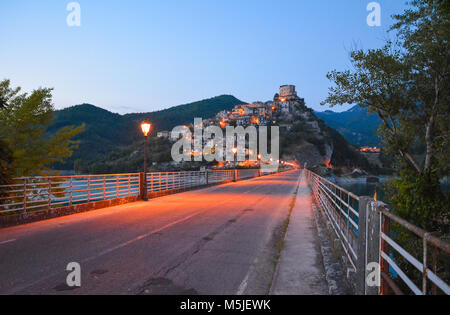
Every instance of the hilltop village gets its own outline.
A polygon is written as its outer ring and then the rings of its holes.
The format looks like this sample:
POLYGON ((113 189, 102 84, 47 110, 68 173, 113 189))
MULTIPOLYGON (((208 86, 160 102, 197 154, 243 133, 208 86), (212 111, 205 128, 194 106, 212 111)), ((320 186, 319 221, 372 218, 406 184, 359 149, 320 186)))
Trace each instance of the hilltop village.
MULTIPOLYGON (((357 169, 383 168, 379 155, 372 147, 362 151, 349 144, 347 140, 335 130, 327 126, 324 121, 318 119, 312 110, 306 106, 304 99, 299 96, 294 85, 282 85, 271 101, 246 104, 238 101, 229 106, 222 106, 217 111, 209 111, 208 115, 202 121, 202 127, 213 126, 218 126, 224 129, 228 126, 245 128, 251 126, 279 126, 279 157, 281 161, 295 161, 303 166, 323 168, 323 174, 331 171, 345 173, 350 173, 357 169)), ((171 132, 159 129, 150 147, 151 169, 157 171, 198 169, 200 167, 253 167, 261 161, 246 160, 237 164, 233 161, 220 161, 216 164, 207 162, 207 155, 217 155, 217 149, 222 147, 211 139, 195 136, 191 138, 191 148, 183 148, 184 152, 192 157, 191 161, 178 162, 173 160, 171 153, 173 143, 178 140, 171 139, 171 132), (205 161, 199 162, 201 154, 205 161), (203 150, 198 148, 211 148, 211 150, 203 150)), ((142 143, 136 142, 119 150, 115 150, 100 160, 98 159, 93 163, 84 163, 79 159, 75 164, 75 170, 80 173, 130 172, 141 168, 142 162, 142 143)), ((246 157, 254 153, 254 149, 249 147, 249 137, 236 134, 235 141, 245 141, 246 157)), ((194 124, 183 126, 194 132, 194 124)), ((137 124, 141 118, 136 118, 132 123, 137 124)))
POLYGON ((236 105, 232 111, 221 111, 213 118, 204 121, 205 125, 219 125, 224 128, 227 125, 242 126, 246 127, 251 125, 258 126, 262 126, 275 125, 282 122, 279 119, 285 120, 293 117, 294 114, 306 109, 305 102, 303 98, 298 97, 296 90, 294 85, 285 85, 280 87, 279 93, 275 94, 273 101, 269 102, 254 102, 250 104, 236 105))
MULTIPOLYGON (((308 120, 311 115, 311 111, 307 109, 304 99, 298 96, 294 85, 283 85, 275 95, 273 101, 265 102, 256 101, 250 104, 243 104, 237 105, 230 111, 222 111, 217 113, 215 117, 203 120, 203 126, 215 125, 224 128, 227 126, 266 126, 277 125, 282 128, 290 129, 295 116, 300 116, 308 120)), ((161 131, 156 134, 160 138, 169 138, 171 132, 167 131, 161 131)), ((312 120, 311 125, 315 125, 318 123, 312 120)), ((317 129, 319 126, 313 126, 317 129)))

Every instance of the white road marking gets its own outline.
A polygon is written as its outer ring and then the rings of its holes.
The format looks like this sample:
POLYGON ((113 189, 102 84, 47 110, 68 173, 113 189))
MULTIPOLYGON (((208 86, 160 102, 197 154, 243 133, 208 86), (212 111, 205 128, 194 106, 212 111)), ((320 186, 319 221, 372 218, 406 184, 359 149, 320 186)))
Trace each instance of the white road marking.
MULTIPOLYGON (((163 226, 158 228, 115 246, 108 249, 104 250, 97 254, 93 256, 81 260, 82 264, 96 259, 104 255, 112 252, 116 250, 127 246, 137 241, 141 240, 161 231, 186 221, 202 213, 209 211, 209 208, 192 213, 187 216, 163 226)), ((21 291, 25 290, 43 281, 47 280, 62 273, 59 271, 49 274, 44 277, 27 284, 17 287, 6 294, 14 294, 21 291)), ((244 280, 240 285, 238 291, 241 295, 247 287, 250 274, 250 269, 244 280)), ((257 186, 253 186, 246 191, 239 193, 242 194, 247 194, 256 190, 260 188, 257 186)), ((216 204, 216 206, 220 206, 230 201, 225 199, 223 202, 216 204)), ((220 186, 214 186, 210 188, 212 191, 219 190, 220 186)), ((248 180, 251 181, 259 179, 259 177, 248 180)), ((231 187, 234 183, 229 183, 231 187)), ((272 175, 278 175, 277 173, 272 175)), ((170 195, 171 197, 176 195, 170 195)), ((15 241, 15 239, 10 241, 15 241)), ((254 260, 257 261, 257 258, 254 260)))
POLYGON ((83 260, 81 261, 84 263, 97 258, 104 255, 116 250, 122 248, 135 242, 145 238, 153 234, 155 234, 173 226, 188 220, 189 219, 193 217, 198 215, 203 212, 203 210, 192 214, 188 216, 178 220, 170 223, 164 226, 141 235, 135 238, 125 242, 118 245, 105 250, 101 252, 96 255, 90 257, 83 260))
POLYGON ((246 290, 248 284, 248 280, 250 275, 251 268, 250 268, 241 284, 240 285, 236 294, 237 295, 243 295, 245 290, 246 290))
MULTIPOLYGON (((85 263, 100 257, 108 253, 112 252, 116 250, 124 247, 130 244, 145 238, 151 235, 159 232, 163 230, 188 220, 189 219, 200 214, 200 213, 205 212, 203 209, 202 211, 198 211, 181 219, 172 222, 164 226, 151 231, 147 233, 125 242, 118 245, 105 250, 96 255, 81 260, 82 263, 85 263)), ((47 280, 62 273, 59 271, 49 274, 44 277, 32 282, 22 286, 16 288, 7 294, 14 294, 20 291, 24 290, 37 284, 43 281, 47 280)))
POLYGON ((1 241, 0 244, 1 245, 9 243, 16 241, 16 239, 9 239, 11 240, 1 241))

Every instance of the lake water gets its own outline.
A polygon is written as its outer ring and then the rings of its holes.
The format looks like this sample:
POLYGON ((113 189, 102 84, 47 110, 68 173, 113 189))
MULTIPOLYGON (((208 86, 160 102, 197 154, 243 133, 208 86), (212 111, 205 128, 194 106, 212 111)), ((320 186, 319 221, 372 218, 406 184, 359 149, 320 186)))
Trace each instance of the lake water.
MULTIPOLYGON (((386 176, 384 177, 380 177, 380 183, 366 183, 366 178, 336 178, 331 181, 335 182, 338 185, 351 192, 359 196, 374 196, 376 190, 377 194, 377 200, 381 201, 386 202, 383 184, 395 178, 390 176, 386 176)), ((450 183, 449 178, 444 178, 441 182, 441 186, 444 192, 450 191, 450 183)))

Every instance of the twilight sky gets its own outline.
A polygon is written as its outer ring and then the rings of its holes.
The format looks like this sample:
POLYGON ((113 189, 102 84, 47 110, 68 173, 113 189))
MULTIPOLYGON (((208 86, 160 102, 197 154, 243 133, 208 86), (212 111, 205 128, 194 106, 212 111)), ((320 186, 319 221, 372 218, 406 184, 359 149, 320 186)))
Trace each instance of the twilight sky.
MULTIPOLYGON (((282 84, 296 84, 299 95, 305 98, 307 105, 317 110, 326 110, 319 103, 326 97, 329 83, 325 76, 332 69, 344 70, 349 67, 348 52, 355 47, 365 49, 379 47, 390 35, 385 32, 391 23, 391 14, 403 12, 405 0, 378 0, 381 6, 381 27, 369 27, 366 22, 368 0, 176 0, 79 0, 81 11, 81 27, 69 27, 66 22, 68 0, 0 0, 0 80, 10 78, 13 86, 22 86, 26 92, 41 86, 54 88, 54 103, 57 109, 86 102, 119 113, 152 111, 224 94, 231 94, 244 101, 269 100, 282 84)), ((334 109, 345 110, 348 106, 334 109)))

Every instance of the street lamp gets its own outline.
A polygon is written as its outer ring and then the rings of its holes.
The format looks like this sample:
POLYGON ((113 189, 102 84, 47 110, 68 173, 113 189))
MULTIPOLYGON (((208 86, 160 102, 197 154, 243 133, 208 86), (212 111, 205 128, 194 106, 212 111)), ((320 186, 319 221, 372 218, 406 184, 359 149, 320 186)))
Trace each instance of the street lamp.
POLYGON ((148 138, 151 128, 151 123, 145 121, 141 123, 141 129, 143 134, 145 138, 144 151, 144 187, 143 200, 148 200, 147 195, 147 182, 146 178, 147 168, 147 154, 148 138))

